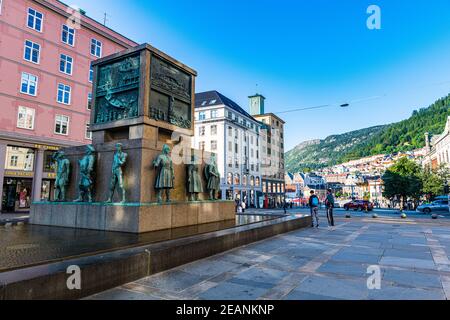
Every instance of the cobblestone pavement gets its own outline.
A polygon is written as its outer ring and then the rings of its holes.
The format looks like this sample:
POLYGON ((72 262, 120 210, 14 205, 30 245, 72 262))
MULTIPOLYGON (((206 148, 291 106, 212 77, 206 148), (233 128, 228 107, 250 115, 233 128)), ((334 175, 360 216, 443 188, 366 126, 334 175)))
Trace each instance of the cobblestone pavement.
POLYGON ((337 219, 338 225, 333 231, 324 226, 317 229, 304 229, 285 234, 198 261, 100 293, 87 299, 204 299, 208 300, 225 299, 242 300, 267 299, 315 300, 338 299, 450 299, 450 220, 401 219, 392 217, 380 217, 379 219, 365 218, 337 219), (368 277, 367 268, 373 265, 379 266, 381 273, 381 289, 369 290, 367 284, 368 277))

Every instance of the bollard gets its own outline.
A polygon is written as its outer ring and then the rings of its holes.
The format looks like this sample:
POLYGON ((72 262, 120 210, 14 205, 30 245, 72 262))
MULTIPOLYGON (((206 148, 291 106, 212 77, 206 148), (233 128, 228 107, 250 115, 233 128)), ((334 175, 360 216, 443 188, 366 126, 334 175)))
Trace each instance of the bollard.
POLYGON ((378 219, 378 216, 375 212, 372 216, 372 218, 376 219, 377 217, 378 219))
POLYGON ((432 214, 431 218, 432 216, 432 219, 438 219, 438 215, 436 214, 432 214))

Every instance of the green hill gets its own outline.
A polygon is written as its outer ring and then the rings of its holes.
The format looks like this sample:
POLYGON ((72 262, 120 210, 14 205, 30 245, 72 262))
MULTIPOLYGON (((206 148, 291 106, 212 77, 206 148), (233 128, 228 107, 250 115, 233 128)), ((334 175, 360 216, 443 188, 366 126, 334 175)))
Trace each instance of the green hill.
POLYGON ((387 154, 402 151, 408 151, 423 147, 425 143, 424 135, 426 131, 432 134, 440 134, 443 130, 445 126, 447 118, 450 114, 450 95, 438 100, 429 107, 414 111, 411 117, 403 121, 387 125, 373 127, 350 132, 344 134, 331 136, 323 140, 316 140, 304 142, 287 152, 285 156, 286 168, 287 172, 295 172, 307 169, 316 169, 325 167, 368 156, 379 154, 387 154))

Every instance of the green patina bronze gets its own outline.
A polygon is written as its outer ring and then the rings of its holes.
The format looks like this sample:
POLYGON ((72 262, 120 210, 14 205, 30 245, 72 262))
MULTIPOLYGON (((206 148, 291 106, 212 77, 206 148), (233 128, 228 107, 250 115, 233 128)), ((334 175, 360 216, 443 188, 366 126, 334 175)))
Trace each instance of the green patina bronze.
POLYGON ((107 123, 119 120, 134 118, 138 116, 138 105, 140 78, 140 56, 128 57, 120 61, 105 65, 99 67, 97 83, 95 113, 95 124, 107 123))
POLYGON ((87 199, 87 202, 92 203, 93 201, 92 193, 93 183, 93 177, 94 169, 96 158, 94 154, 95 150, 91 144, 86 147, 86 155, 82 159, 78 161, 79 163, 79 186, 78 184, 79 195, 78 199, 75 200, 75 202, 85 202, 87 199))
POLYGON ((55 184, 54 201, 59 202, 66 202, 66 188, 69 182, 70 176, 70 162, 65 155, 64 151, 58 151, 53 155, 53 159, 57 165, 57 174, 55 184))
POLYGON ((153 167, 157 170, 157 174, 154 187, 156 191, 157 195, 157 199, 158 203, 162 203, 162 195, 161 197, 162 190, 165 190, 166 198, 166 202, 170 202, 170 190, 174 188, 174 178, 175 180, 173 165, 172 160, 170 156, 170 147, 166 143, 163 147, 162 152, 153 162, 153 167))
POLYGON ((196 156, 193 156, 191 162, 192 163, 187 166, 187 189, 190 196, 190 201, 198 201, 198 197, 199 193, 203 193, 204 192, 200 174, 201 171, 199 163, 197 165, 198 159, 196 156))
POLYGON ((220 174, 217 167, 216 158, 215 154, 212 154, 209 162, 210 163, 205 166, 205 176, 207 180, 207 189, 210 194, 210 200, 217 200, 217 196, 218 192, 220 189, 220 174))
POLYGON ((109 203, 111 203, 116 189, 118 187, 120 191, 121 195, 121 203, 126 203, 126 191, 124 186, 123 177, 123 171, 122 169, 125 165, 128 155, 122 151, 122 144, 117 142, 116 147, 116 151, 114 154, 112 166, 112 175, 110 183, 110 195, 107 201, 109 203))

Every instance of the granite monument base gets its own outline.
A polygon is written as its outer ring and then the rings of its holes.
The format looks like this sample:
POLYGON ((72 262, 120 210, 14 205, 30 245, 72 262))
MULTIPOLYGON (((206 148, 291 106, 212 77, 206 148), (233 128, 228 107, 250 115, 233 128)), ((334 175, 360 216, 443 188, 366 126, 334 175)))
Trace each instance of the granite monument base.
POLYGON ((88 203, 81 203, 67 202, 63 203, 47 202, 35 202, 31 208, 30 219, 31 224, 39 225, 85 229, 133 233, 141 233, 223 221, 235 219, 234 201, 200 201, 198 202, 177 202, 161 204, 153 203, 128 203, 124 204, 88 203))

